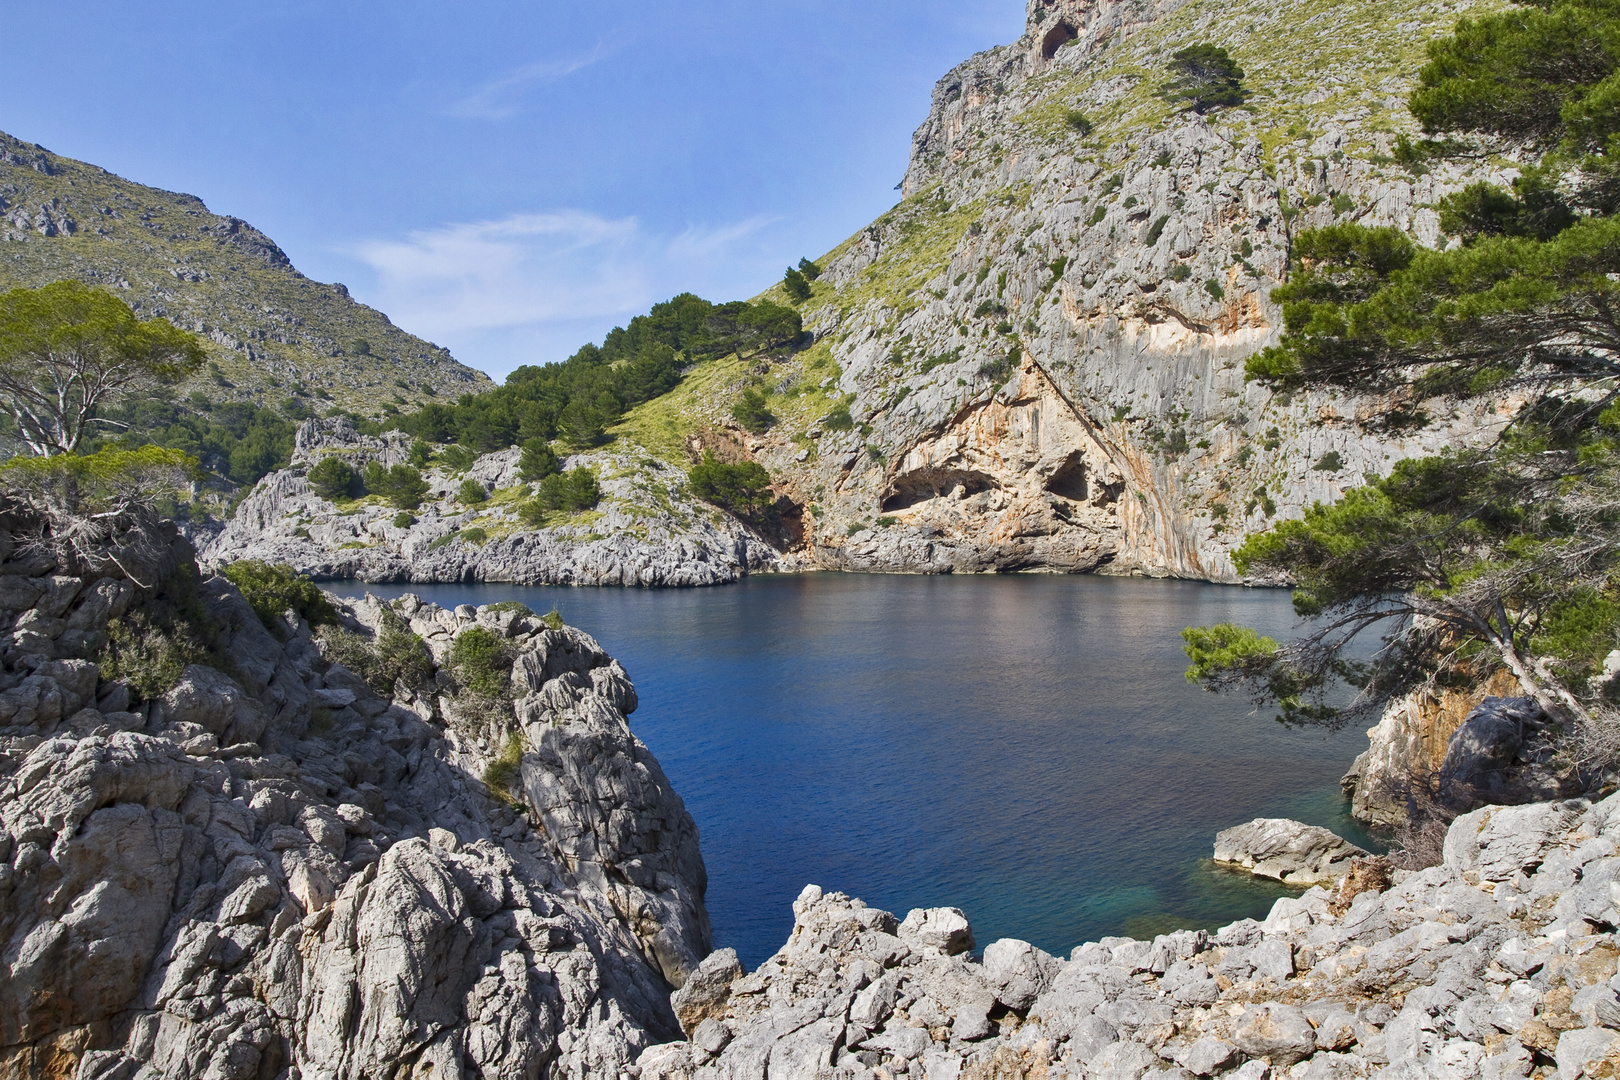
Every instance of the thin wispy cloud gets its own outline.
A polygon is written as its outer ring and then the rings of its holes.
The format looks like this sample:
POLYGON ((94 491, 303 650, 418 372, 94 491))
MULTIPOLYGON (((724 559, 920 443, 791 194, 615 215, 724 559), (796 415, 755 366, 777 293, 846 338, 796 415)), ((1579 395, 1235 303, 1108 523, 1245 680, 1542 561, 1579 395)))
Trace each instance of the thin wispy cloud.
MULTIPOLYGON (((713 226, 692 226, 672 235, 649 231, 634 217, 610 218, 581 211, 513 215, 500 220, 451 224, 355 245, 348 251, 371 269, 377 284, 366 298, 412 332, 453 346, 491 335, 548 341, 552 329, 575 346, 680 291, 691 290, 725 300, 757 290, 770 280, 772 262, 760 233, 773 219, 759 217, 713 226), (581 338, 579 328, 594 321, 602 327, 581 338)), ((492 357, 485 360, 487 367, 504 369, 515 365, 492 357)), ((514 362, 545 362, 561 356, 517 357, 514 362)))
POLYGON ((525 94, 534 87, 554 83, 607 57, 615 50, 599 43, 589 51, 570 57, 539 62, 521 67, 486 83, 439 111, 444 115, 465 119, 488 120, 504 120, 522 112, 525 107, 525 94))

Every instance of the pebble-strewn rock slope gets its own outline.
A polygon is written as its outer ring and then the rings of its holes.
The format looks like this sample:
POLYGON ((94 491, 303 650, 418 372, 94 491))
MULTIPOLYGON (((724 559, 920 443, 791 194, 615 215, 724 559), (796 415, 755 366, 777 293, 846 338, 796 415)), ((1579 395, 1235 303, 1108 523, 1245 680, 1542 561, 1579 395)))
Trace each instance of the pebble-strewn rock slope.
POLYGON ((291 565, 318 578, 419 582, 493 581, 579 585, 682 586, 730 583, 747 573, 777 569, 782 564, 777 550, 734 518, 689 496, 685 473, 631 449, 570 456, 563 465, 589 468, 598 478, 604 497, 594 510, 567 515, 542 528, 527 527, 518 520, 518 505, 533 488, 520 478, 517 448, 483 456, 463 474, 432 467, 424 473, 432 488, 428 502, 397 525, 397 510, 376 498, 342 508, 312 492, 304 474, 322 457, 334 453, 359 470, 372 460, 391 466, 406 462, 411 439, 395 431, 380 437, 359 436, 346 418, 305 421, 298 432, 292 466, 263 479, 243 501, 222 531, 202 544, 202 560, 215 566, 246 558, 291 565), (457 502, 456 492, 466 478, 480 483, 489 495, 488 501, 468 506, 457 502))
POLYGON ((650 433, 672 413, 690 427, 726 425, 725 405, 750 383, 764 386, 780 423, 761 437, 738 436, 808 510, 810 560, 834 568, 931 572, 1017 570, 1139 572, 1234 580, 1230 549, 1245 536, 1387 470, 1394 461, 1476 438, 1500 421, 1496 411, 1425 402, 1427 429, 1388 430, 1377 423, 1397 402, 1318 393, 1288 396, 1243 381, 1243 361, 1279 336, 1282 315, 1268 294, 1285 279, 1293 238, 1303 229, 1344 221, 1401 227, 1428 245, 1443 242, 1432 202, 1466 180, 1508 175, 1511 160, 1405 171, 1390 157, 1397 134, 1414 131, 1404 106, 1427 41, 1492 3, 1403 0, 1351 5, 1315 0, 1030 0, 1026 36, 966 60, 937 83, 929 114, 915 135, 903 202, 828 255, 804 312, 818 345, 784 366, 712 381, 702 393, 644 407, 624 430, 650 433), (1159 95, 1173 51, 1204 40, 1228 47, 1247 73, 1248 106, 1200 116, 1177 111, 1159 95), (1095 125, 1087 135, 1070 122, 1071 110, 1095 125))
POLYGON ((323 658, 321 642, 296 615, 281 619, 279 641, 227 580, 196 576, 189 546, 175 534, 114 538, 109 558, 70 568, 16 543, 38 524, 13 512, 0 527, 0 1077, 150 1078, 609 1077, 619 1075, 644 1047, 679 1034, 668 997, 709 950, 704 870, 692 819, 624 718, 637 704, 626 673, 587 636, 514 610, 443 610, 408 599, 393 609, 373 600, 339 612, 352 642, 407 623, 442 662, 457 636, 478 625, 498 636, 513 657, 511 702, 471 698, 442 667, 382 694, 347 668, 323 658), (167 692, 135 702, 129 682, 104 679, 96 661, 109 638, 166 606, 206 631, 210 662, 187 665, 167 692), (506 754, 509 790, 492 791, 479 777, 506 754))
POLYGON ((1468 1078, 1614 1076, 1620 1063, 1620 945, 1620 795, 1595 804, 1584 800, 1482 809, 1456 820, 1446 840, 1443 865, 1419 872, 1395 872, 1393 888, 1375 872, 1351 874, 1352 885, 1279 900, 1264 921, 1244 920, 1212 933, 1185 930, 1146 941, 1112 938, 1079 946, 1066 961, 1019 941, 997 940, 975 959, 969 923, 956 909, 913 910, 903 921, 848 897, 808 886, 794 906, 795 926, 787 944, 755 972, 743 974, 729 949, 713 953, 673 999, 690 1040, 649 1049, 639 1060, 641 1080, 907 1077, 916 1080, 1037 1080, 1207 1076, 1468 1078))

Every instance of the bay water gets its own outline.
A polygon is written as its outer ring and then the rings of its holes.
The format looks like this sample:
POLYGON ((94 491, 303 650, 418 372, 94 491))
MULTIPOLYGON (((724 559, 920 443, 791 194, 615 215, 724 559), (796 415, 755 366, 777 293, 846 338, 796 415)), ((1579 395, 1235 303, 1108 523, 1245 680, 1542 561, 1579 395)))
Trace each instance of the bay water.
POLYGON ((1296 627, 1287 593, 1182 581, 1058 576, 928 577, 819 573, 754 577, 725 588, 651 591, 481 584, 383 586, 344 581, 326 586, 343 595, 412 593, 444 606, 518 600, 591 633, 628 670, 641 699, 631 727, 655 754, 700 827, 715 944, 735 948, 750 970, 782 945, 792 926, 791 902, 808 882, 901 914, 916 906, 963 908, 981 946, 1000 937, 1019 937, 1061 955, 1081 942, 1115 934, 1142 936, 1262 915, 1286 889, 1215 867, 1209 858, 1215 832, 1260 816, 1294 817, 1366 841, 1348 818, 1337 780, 1366 744, 1365 731, 1287 730, 1241 697, 1208 694, 1183 678, 1182 627, 1232 620, 1283 637, 1296 627))

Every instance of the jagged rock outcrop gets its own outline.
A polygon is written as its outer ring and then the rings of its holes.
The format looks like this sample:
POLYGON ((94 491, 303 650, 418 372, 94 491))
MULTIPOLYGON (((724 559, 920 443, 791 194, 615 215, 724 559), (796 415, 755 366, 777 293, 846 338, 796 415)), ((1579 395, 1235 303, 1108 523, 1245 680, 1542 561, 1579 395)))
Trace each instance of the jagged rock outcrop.
POLYGON ((531 490, 519 475, 517 448, 482 456, 462 474, 435 467, 423 471, 431 489, 426 504, 405 516, 377 498, 343 510, 311 491, 305 473, 325 455, 338 455, 358 471, 373 460, 387 466, 407 463, 411 438, 396 431, 377 437, 359 435, 346 418, 306 421, 299 429, 292 466, 260 480, 221 532, 205 541, 200 558, 212 566, 247 558, 288 564, 319 579, 357 578, 370 582, 447 582, 474 581, 643 587, 712 585, 733 582, 748 573, 777 569, 782 561, 771 545, 736 519, 689 496, 684 472, 640 454, 607 452, 568 456, 566 468, 587 467, 597 476, 603 495, 597 507, 544 528, 527 527, 518 519, 518 504, 531 490), (490 500, 469 506, 457 501, 457 490, 466 478, 480 483, 490 500))
POLYGON ((367 603, 338 609, 341 626, 317 633, 291 611, 270 631, 228 580, 196 574, 189 547, 172 529, 124 547, 126 569, 66 567, 48 551, 16 542, 41 527, 19 510, 0 520, 0 1062, 1 1077, 595 1077, 619 1075, 645 1047, 679 1034, 668 995, 709 951, 702 862, 693 821, 625 717, 637 704, 629 678, 588 636, 517 611, 367 603), (325 654, 378 658, 388 648, 420 649, 405 630, 415 626, 442 663, 459 635, 480 626, 497 640, 514 667, 507 698, 473 697, 445 667, 419 655, 416 675, 382 688, 325 654), (119 644, 120 679, 105 671, 109 638, 119 644), (504 762, 518 774, 510 785, 490 767, 504 762))
POLYGON ((1615 936, 1620 924, 1620 802, 1620 797, 1477 810, 1456 820, 1447 837, 1442 866, 1396 873, 1393 888, 1361 890, 1341 906, 1320 887, 1278 901, 1264 921, 1244 920, 1214 932, 1182 931, 1147 940, 1111 938, 1078 946, 1066 961, 1014 939, 991 943, 978 960, 906 931, 949 912, 917 911, 903 921, 848 897, 809 885, 794 905, 795 926, 785 947, 750 974, 722 956, 704 985, 702 1010, 683 1011, 688 1040, 649 1048, 638 1061, 640 1080, 753 1077, 1013 1080, 1163 1076, 1480 1078, 1612 1076, 1620 1062, 1620 949, 1615 936))
POLYGON ((1213 858, 1216 863, 1241 868, 1255 875, 1301 886, 1330 884, 1349 873, 1352 860, 1367 856, 1367 852, 1325 828, 1307 825, 1289 819, 1261 818, 1221 832, 1216 835, 1213 858))
POLYGON ((1500 673, 1484 685, 1470 689, 1422 690, 1392 702, 1368 734, 1370 743, 1341 780, 1354 817, 1373 825, 1394 825, 1407 821, 1413 804, 1434 802, 1455 813, 1488 804, 1510 804, 1541 801, 1581 794, 1593 780, 1563 747, 1536 706, 1526 698, 1509 696, 1516 687, 1511 677, 1500 673))

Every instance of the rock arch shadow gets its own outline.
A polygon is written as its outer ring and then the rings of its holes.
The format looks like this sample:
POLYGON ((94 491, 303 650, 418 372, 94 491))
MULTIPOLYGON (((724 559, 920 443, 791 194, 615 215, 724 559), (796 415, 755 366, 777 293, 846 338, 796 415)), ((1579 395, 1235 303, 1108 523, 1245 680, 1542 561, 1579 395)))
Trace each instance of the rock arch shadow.
POLYGON ((1060 48, 1078 36, 1078 30, 1068 22, 1060 22, 1047 32, 1042 41, 1041 51, 1043 60, 1052 60, 1060 48))

